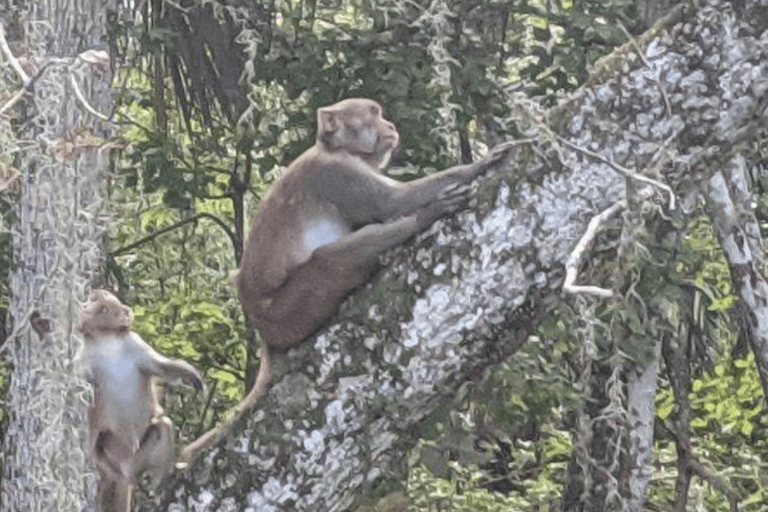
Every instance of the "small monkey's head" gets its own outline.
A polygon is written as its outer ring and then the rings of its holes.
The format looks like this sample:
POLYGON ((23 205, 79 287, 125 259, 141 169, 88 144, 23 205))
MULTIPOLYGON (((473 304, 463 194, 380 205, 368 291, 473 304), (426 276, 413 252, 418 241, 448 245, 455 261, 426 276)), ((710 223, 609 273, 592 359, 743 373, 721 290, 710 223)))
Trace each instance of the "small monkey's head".
POLYGON ((123 333, 128 331, 133 321, 133 314, 131 308, 121 303, 115 295, 107 290, 97 289, 92 291, 88 301, 83 304, 79 331, 87 338, 93 338, 100 334, 123 333))
POLYGON ((318 142, 323 145, 325 149, 331 152, 342 151, 359 157, 378 170, 383 169, 388 163, 392 153, 399 145, 399 135, 394 124, 384 118, 381 106, 373 100, 357 98, 347 99, 330 106, 318 109, 318 142))

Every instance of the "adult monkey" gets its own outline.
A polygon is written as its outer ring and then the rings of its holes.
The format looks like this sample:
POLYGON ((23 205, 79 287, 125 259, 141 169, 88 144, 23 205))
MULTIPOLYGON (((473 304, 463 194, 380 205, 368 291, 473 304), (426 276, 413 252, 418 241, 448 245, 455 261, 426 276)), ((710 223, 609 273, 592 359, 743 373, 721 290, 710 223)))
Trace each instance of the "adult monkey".
POLYGON ((89 379, 94 384, 94 400, 89 412, 90 453, 99 471, 98 505, 100 512, 126 512, 130 510, 131 490, 143 472, 149 473, 154 488, 174 466, 174 433, 172 421, 163 413, 153 381, 159 379, 171 382, 180 380, 199 390, 203 387, 202 376, 192 365, 182 360, 168 359, 155 351, 130 329, 133 319, 133 312, 108 290, 94 290, 89 299, 83 306, 79 329, 84 338, 84 360, 87 366, 89 379))
POLYGON ((469 198, 469 182, 508 155, 512 144, 501 144, 479 162, 454 167, 442 172, 407 183, 398 182, 381 174, 399 143, 399 135, 394 125, 383 117, 381 105, 369 99, 348 99, 318 110, 318 131, 316 144, 297 158, 264 198, 254 218, 244 250, 241 269, 234 280, 244 309, 261 333, 266 345, 262 347, 260 370, 253 388, 228 419, 183 449, 181 456, 182 463, 190 462, 195 454, 219 440, 265 391, 272 377, 270 349, 284 350, 296 345, 323 326, 353 289, 365 283, 378 270, 378 256, 427 228, 436 220, 460 210, 469 198))

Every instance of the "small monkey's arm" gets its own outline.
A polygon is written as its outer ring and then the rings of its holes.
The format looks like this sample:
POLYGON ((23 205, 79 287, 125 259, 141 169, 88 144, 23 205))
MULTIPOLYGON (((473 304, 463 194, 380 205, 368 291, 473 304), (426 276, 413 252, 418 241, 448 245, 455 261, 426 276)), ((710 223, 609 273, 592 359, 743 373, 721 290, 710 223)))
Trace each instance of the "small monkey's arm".
POLYGON ((175 383, 180 381, 184 384, 194 388, 197 391, 201 391, 204 386, 203 378, 199 371, 191 364, 181 359, 170 359, 158 353, 135 333, 131 333, 132 349, 138 359, 138 363, 143 372, 170 383, 175 383))

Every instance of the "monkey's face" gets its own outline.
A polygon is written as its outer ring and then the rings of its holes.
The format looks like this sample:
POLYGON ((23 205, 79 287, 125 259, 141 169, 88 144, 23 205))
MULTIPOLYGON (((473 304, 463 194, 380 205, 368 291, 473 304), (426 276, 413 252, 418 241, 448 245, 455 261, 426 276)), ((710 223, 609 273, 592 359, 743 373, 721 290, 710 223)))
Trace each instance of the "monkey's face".
POLYGON ((131 309, 120 302, 118 298, 109 291, 101 289, 97 289, 92 291, 88 301, 82 305, 82 320, 80 329, 84 334, 90 332, 120 332, 128 330, 133 321, 133 314, 131 309))
POLYGON ((331 106, 318 110, 318 140, 330 151, 343 151, 360 157, 377 170, 383 169, 388 163, 392 153, 399 146, 399 135, 394 124, 384 118, 380 106, 377 102, 366 99, 348 99, 331 106))

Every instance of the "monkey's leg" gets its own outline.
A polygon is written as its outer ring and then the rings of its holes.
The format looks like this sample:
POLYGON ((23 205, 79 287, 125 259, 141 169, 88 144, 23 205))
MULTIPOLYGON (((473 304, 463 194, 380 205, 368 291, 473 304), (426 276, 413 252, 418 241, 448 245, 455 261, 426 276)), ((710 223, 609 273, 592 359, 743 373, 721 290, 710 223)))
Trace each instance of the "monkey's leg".
POLYGON ((131 461, 133 457, 133 451, 129 445, 122 439, 111 431, 105 430, 98 433, 92 451, 94 462, 101 473, 109 478, 117 480, 129 480, 131 475, 131 461))
POLYGON ((102 475, 99 481, 98 490, 98 502, 99 512, 130 512, 131 502, 131 488, 127 483, 106 477, 102 475))
POLYGON ((141 440, 140 446, 135 455, 132 472, 132 482, 137 483, 141 474, 145 471, 149 474, 152 488, 156 489, 160 484, 165 476, 173 469, 174 457, 174 429, 171 420, 165 415, 153 417, 141 440))
POLYGON ((339 304, 356 288, 368 281, 378 269, 378 255, 401 244, 433 222, 436 212, 422 215, 413 215, 383 224, 370 224, 350 234, 346 235, 336 242, 316 249, 309 260, 291 271, 289 279, 272 295, 269 307, 256 312, 253 319, 268 344, 273 347, 286 349, 296 345, 322 327, 337 312, 339 304))

